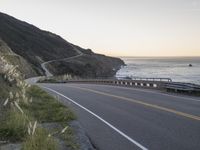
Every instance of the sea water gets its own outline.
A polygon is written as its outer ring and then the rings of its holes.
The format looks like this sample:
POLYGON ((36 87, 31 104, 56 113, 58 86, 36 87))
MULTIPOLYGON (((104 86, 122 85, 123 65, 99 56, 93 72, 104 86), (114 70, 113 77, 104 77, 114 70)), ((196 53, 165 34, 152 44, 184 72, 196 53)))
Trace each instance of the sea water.
POLYGON ((155 57, 122 57, 121 59, 125 62, 126 66, 122 67, 117 73, 116 76, 117 78, 134 77, 155 78, 171 78, 173 81, 178 82, 184 82, 191 83, 200 84, 200 57, 159 57, 161 58, 155 57), (192 67, 188 65, 191 63, 192 67))

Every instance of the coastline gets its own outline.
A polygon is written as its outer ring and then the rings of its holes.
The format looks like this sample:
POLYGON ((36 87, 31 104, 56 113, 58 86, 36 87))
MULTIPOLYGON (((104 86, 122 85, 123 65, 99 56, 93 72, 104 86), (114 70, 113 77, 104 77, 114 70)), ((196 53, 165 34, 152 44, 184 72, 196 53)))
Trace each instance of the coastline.
POLYGON ((133 77, 154 78, 171 78, 173 81, 178 82, 184 82, 189 83, 200 84, 200 71, 199 69, 200 65, 200 61, 199 57, 179 57, 177 60, 177 57, 158 57, 154 58, 150 57, 119 57, 125 62, 126 66, 121 66, 121 69, 117 72, 115 77, 126 78, 126 77, 130 78, 133 77), (192 63, 192 67, 187 66, 192 63))

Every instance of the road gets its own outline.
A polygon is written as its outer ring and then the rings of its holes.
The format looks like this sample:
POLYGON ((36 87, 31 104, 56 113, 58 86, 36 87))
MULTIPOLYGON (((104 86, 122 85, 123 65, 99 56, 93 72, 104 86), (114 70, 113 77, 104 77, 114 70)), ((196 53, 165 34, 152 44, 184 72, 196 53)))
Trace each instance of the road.
POLYGON ((71 44, 70 44, 73 48, 75 52, 76 50, 77 54, 77 55, 70 57, 58 59, 47 61, 41 64, 42 69, 45 71, 45 76, 49 77, 54 75, 47 69, 46 65, 53 62, 60 61, 65 61, 65 62, 75 59, 84 55, 83 53, 71 44))
POLYGON ((170 95, 156 91, 145 89, 129 88, 105 85, 83 84, 38 84, 52 95, 59 95, 61 101, 72 108, 77 115, 79 120, 86 132, 97 149, 102 150, 148 150, 200 150, 200 99, 183 96, 170 95))

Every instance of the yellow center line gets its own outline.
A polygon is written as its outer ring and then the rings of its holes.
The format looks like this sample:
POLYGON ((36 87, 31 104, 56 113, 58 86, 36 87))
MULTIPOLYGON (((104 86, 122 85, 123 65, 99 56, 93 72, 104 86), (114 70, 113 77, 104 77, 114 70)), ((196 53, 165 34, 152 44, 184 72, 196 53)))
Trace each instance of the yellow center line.
POLYGON ((102 95, 112 97, 119 99, 125 100, 128 101, 142 105, 156 109, 168 112, 181 116, 191 119, 200 121, 200 116, 196 116, 191 114, 186 113, 172 109, 160 106, 153 104, 148 103, 137 100, 136 100, 129 98, 124 97, 111 94, 107 93, 94 90, 86 88, 77 87, 71 86, 67 86, 70 87, 80 89, 82 90, 91 92, 102 95))

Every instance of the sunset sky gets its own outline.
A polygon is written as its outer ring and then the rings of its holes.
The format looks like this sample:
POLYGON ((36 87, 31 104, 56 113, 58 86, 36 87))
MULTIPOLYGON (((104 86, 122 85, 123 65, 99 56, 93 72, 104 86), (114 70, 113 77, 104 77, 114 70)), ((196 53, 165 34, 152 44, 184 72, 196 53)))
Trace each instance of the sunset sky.
POLYGON ((68 41, 78 45, 84 48, 91 48, 94 52, 101 53, 113 56, 200 56, 200 0, 0 0, 0 11, 30 23, 42 29, 50 31, 60 35, 68 41))

